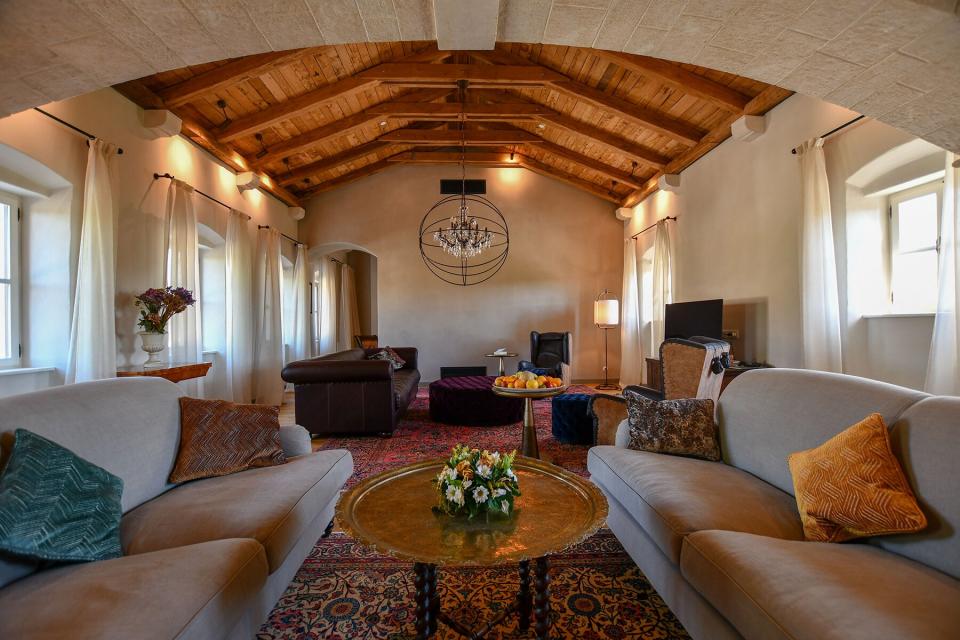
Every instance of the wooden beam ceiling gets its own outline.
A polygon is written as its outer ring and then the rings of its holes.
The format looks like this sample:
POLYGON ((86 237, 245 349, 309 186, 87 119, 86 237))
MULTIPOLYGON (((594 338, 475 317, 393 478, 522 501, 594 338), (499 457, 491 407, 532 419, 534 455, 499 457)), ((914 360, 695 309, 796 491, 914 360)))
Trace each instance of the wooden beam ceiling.
POLYGON ((343 45, 263 54, 158 74, 117 88, 143 107, 172 109, 184 121, 184 134, 237 171, 256 169, 266 177, 265 188, 289 204, 399 163, 458 163, 461 134, 451 124, 464 121, 468 163, 490 166, 517 166, 557 178, 612 202, 633 204, 656 188, 656 176, 681 170, 729 136, 730 123, 742 114, 764 113, 790 93, 758 82, 655 59, 596 50, 554 46, 502 44, 492 51, 440 52, 434 44, 382 43, 363 46, 343 45), (463 88, 462 81, 468 81, 465 102, 451 100, 453 90, 463 88), (223 123, 219 100, 226 100, 232 118, 223 123))

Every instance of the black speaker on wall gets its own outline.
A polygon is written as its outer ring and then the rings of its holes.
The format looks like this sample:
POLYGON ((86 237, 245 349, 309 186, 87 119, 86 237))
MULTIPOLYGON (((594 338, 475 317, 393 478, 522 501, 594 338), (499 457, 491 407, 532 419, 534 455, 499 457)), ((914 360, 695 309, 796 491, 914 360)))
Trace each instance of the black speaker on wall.
POLYGON ((483 179, 469 179, 465 181, 458 179, 441 179, 440 184, 440 193, 443 195, 458 195, 465 192, 465 195, 478 195, 486 193, 486 181, 483 179))

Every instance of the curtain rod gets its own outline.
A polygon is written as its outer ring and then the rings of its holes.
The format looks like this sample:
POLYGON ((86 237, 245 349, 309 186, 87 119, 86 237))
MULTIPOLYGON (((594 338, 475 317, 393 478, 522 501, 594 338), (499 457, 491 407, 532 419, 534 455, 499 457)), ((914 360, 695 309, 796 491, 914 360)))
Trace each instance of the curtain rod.
MULTIPOLYGON (((292 242, 297 246, 306 246, 306 244, 301 242, 294 238, 281 232, 278 232, 280 236, 292 242)), ((258 229, 271 229, 270 225, 258 225, 258 229)))
MULTIPOLYGON (((54 115, 44 110, 34 106, 34 110, 51 119, 88 138, 88 141, 97 139, 98 137, 54 115)), ((117 151, 117 155, 122 155, 124 150, 118 146, 117 151)))
POLYGON ((667 221, 677 221, 677 216, 668 216, 656 222, 641 230, 632 236, 631 235, 631 239, 636 239, 638 236, 655 227, 660 223, 658 222, 667 221))
POLYGON ((333 262, 337 263, 341 265, 342 265, 346 264, 342 261, 331 257, 332 258, 328 258, 333 262))
MULTIPOLYGON (((867 116, 860 115, 855 118, 819 136, 821 138, 826 138, 861 120, 867 116)), ((795 155, 797 154, 797 147, 791 149, 791 153, 795 155)))
MULTIPOLYGON (((212 196, 190 185, 196 193, 232 211, 235 211, 246 218, 248 220, 252 220, 251 216, 240 211, 212 196)), ((153 176, 155 180, 162 178, 173 180, 176 177, 168 173, 154 173, 153 176)))

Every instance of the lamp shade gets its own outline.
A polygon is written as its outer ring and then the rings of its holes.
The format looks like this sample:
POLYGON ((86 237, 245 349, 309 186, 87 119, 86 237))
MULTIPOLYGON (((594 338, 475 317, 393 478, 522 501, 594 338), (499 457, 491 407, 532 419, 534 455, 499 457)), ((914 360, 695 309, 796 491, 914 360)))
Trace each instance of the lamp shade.
POLYGON ((597 326, 615 326, 619 324, 619 304, 617 299, 602 299, 595 301, 594 308, 594 321, 597 326))

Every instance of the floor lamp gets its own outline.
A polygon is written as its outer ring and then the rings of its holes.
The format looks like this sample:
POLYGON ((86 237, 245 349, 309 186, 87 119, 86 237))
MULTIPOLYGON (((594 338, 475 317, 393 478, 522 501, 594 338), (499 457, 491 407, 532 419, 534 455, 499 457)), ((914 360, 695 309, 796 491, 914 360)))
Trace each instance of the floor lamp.
POLYGON ((610 383, 608 372, 608 330, 619 325, 619 302, 608 289, 604 289, 595 300, 594 309, 594 323, 603 330, 604 344, 604 360, 603 369, 604 379, 602 384, 595 387, 600 390, 620 390, 620 385, 610 383))

